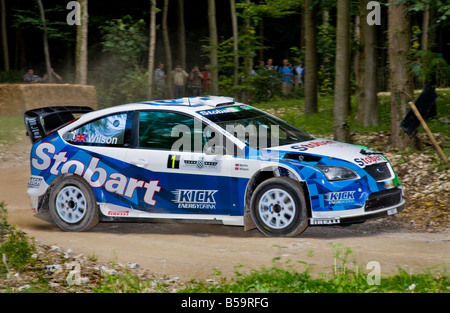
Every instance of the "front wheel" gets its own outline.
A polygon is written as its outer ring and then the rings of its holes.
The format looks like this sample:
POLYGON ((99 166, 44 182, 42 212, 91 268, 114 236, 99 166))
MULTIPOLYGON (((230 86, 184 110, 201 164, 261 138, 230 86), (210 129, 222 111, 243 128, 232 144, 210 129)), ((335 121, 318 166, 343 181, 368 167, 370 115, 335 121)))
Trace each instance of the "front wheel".
POLYGON ((254 191, 251 201, 251 214, 257 228, 263 233, 268 236, 274 236, 293 237, 298 235, 304 231, 308 226, 307 209, 303 190, 300 183, 285 177, 275 177, 267 180, 260 184, 254 191))
POLYGON ((51 215, 56 224, 64 230, 71 232, 79 232, 88 230, 97 225, 99 221, 96 200, 90 187, 83 179, 76 176, 68 176, 55 184, 50 193, 49 202, 49 207, 51 215))

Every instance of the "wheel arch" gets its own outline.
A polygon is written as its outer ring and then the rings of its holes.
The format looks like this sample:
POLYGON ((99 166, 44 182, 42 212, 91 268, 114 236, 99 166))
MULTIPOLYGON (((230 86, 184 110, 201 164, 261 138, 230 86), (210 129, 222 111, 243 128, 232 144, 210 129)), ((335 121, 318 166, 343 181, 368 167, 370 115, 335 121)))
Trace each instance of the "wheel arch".
MULTIPOLYGON (((41 208, 39 211, 39 216, 41 219, 48 220, 49 217, 52 223, 53 221, 50 216, 49 211, 49 199, 51 191, 54 187, 56 185, 62 180, 68 177, 76 177, 84 182, 92 191, 94 196, 97 203, 103 203, 105 198, 104 191, 100 188, 94 188, 81 176, 77 174, 73 173, 65 173, 60 175, 59 175, 53 179, 43 196, 41 196, 42 201, 41 208)), ((97 206, 97 208, 101 214, 100 209, 97 206)))
MULTIPOLYGON (((103 190, 100 188, 93 188, 84 177, 73 173, 64 173, 53 180, 47 191, 48 207, 50 215, 54 223, 64 230, 67 231, 87 231, 99 223, 99 217, 101 213, 98 204, 98 194, 103 195, 103 190), (72 217, 68 220, 64 219, 58 212, 56 201, 60 192, 65 188, 70 187, 77 192, 77 195, 81 195, 81 198, 77 196, 69 200, 77 202, 77 199, 82 199, 84 207, 81 211, 81 216, 72 221, 72 217)), ((66 198, 65 212, 71 211, 67 207, 67 200, 66 198)), ((64 196, 70 197, 73 195, 66 195, 64 192, 64 196)))
POLYGON ((268 179, 279 176, 285 176, 295 181, 298 181, 301 185, 306 199, 307 209, 307 214, 309 218, 311 215, 311 207, 310 194, 306 183, 298 174, 288 167, 278 164, 279 165, 269 166, 261 169, 256 172, 250 179, 247 185, 245 193, 244 212, 244 231, 247 231, 256 228, 256 226, 251 216, 250 207, 250 203, 254 190, 263 182, 268 179))

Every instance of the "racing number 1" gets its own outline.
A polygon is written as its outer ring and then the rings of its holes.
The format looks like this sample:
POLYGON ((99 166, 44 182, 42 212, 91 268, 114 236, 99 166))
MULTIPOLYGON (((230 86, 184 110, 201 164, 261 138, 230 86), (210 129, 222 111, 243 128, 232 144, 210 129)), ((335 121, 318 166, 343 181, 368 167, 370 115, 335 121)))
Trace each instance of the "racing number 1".
POLYGON ((167 168, 179 169, 180 156, 178 155, 173 155, 169 154, 167 164, 167 168))

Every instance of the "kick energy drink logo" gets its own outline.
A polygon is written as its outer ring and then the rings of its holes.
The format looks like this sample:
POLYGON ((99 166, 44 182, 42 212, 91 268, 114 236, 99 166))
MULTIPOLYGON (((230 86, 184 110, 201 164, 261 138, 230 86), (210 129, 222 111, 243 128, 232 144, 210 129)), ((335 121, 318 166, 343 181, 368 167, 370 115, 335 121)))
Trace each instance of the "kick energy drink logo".
POLYGON ((175 198, 174 202, 178 204, 178 208, 195 209, 216 209, 216 201, 214 196, 219 190, 194 190, 178 189, 175 191, 173 191, 175 198))
POLYGON ((353 203, 355 199, 355 191, 343 191, 341 192, 335 192, 327 193, 325 196, 325 201, 326 201, 330 204, 344 204, 353 203))

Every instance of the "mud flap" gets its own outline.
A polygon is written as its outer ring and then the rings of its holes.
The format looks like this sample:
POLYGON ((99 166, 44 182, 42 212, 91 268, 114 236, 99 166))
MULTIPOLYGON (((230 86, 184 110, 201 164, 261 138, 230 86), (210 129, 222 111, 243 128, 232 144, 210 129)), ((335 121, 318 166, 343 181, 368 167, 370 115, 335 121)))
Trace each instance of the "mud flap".
POLYGON ((247 205, 244 210, 244 231, 248 231, 256 228, 256 225, 255 225, 253 220, 251 216, 250 208, 247 205))
POLYGON ((42 220, 50 223, 54 223, 53 219, 51 216, 48 205, 48 196, 46 195, 39 198, 38 210, 35 214, 34 216, 42 220))

